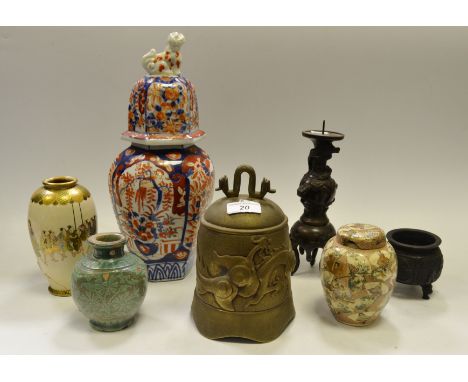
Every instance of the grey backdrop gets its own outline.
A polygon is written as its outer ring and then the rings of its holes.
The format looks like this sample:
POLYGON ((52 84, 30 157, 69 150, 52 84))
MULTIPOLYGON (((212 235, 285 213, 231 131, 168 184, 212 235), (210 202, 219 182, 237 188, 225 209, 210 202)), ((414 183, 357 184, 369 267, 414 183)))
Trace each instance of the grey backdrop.
MULTIPOLYGON (((336 227, 349 222, 374 223, 386 230, 403 226, 427 229, 442 236, 446 263, 439 289, 452 282, 454 294, 465 293, 463 266, 467 266, 465 240, 467 208, 468 78, 468 28, 213 28, 172 27, 168 28, 0 28, 0 112, 2 167, 1 196, 1 236, 0 275, 4 280, 33 277, 38 272, 28 237, 26 219, 29 195, 40 185, 43 178, 62 174, 76 176, 93 194, 97 205, 99 231, 117 230, 107 188, 107 172, 112 160, 128 144, 120 139, 120 133, 126 129, 128 96, 133 83, 144 75, 139 58, 151 48, 163 49, 168 33, 176 30, 185 34, 187 41, 183 48, 183 73, 196 86, 200 111, 200 127, 209 134, 199 145, 208 151, 214 163, 217 177, 232 174, 238 163, 252 164, 260 177, 268 177, 278 192, 270 197, 284 209, 292 224, 303 211, 295 190, 307 167, 307 156, 312 143, 301 136, 302 129, 320 129, 323 118, 327 120, 327 129, 345 133, 345 139, 338 144, 342 151, 330 161, 339 188, 329 215, 336 227)), ((37 284, 45 288, 45 281, 38 277, 37 284)), ((304 263, 299 273, 310 272, 304 263)))

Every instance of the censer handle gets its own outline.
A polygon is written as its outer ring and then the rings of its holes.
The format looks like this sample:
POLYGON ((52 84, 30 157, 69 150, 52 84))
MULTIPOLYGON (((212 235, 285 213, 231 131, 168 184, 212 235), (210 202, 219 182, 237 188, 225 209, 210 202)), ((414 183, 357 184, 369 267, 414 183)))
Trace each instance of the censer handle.
POLYGON ((227 176, 223 176, 223 177, 219 179, 219 186, 215 191, 222 190, 227 197, 238 197, 239 195, 241 183, 241 175, 245 172, 249 174, 249 182, 248 187, 249 197, 252 198, 263 199, 267 192, 275 194, 276 190, 270 188, 270 181, 265 178, 262 180, 260 192, 255 192, 256 184, 256 175, 255 171, 252 166, 246 165, 239 165, 235 171, 234 176, 234 181, 233 190, 229 190, 229 182, 227 176))

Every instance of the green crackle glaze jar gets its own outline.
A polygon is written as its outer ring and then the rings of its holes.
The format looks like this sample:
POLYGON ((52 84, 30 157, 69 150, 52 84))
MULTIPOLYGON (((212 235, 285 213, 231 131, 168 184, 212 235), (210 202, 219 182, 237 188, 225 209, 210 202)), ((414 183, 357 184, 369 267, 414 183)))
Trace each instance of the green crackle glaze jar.
POLYGON ((88 254, 80 259, 73 270, 71 291, 73 299, 78 308, 90 321, 91 326, 96 330, 109 332, 123 329, 132 324, 145 296, 147 288, 147 272, 145 263, 136 256, 124 251, 126 239, 121 233, 101 233, 89 237, 90 250, 88 254))

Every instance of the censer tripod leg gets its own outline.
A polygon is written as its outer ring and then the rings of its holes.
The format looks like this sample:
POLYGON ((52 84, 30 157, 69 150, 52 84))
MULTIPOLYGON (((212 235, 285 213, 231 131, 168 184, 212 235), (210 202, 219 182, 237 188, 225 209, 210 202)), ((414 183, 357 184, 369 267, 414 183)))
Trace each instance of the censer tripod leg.
POLYGON ((300 264, 300 256, 299 252, 298 245, 294 243, 292 243, 292 248, 294 252, 295 256, 295 265, 291 273, 292 276, 297 270, 300 264))
POLYGON ((306 256, 307 261, 309 261, 311 268, 315 263, 315 261, 318 251, 319 248, 314 248, 312 251, 312 253, 308 252, 306 256))
POLYGON ((423 293, 423 294, 422 298, 427 300, 427 299, 431 298, 428 296, 433 292, 432 285, 433 284, 429 284, 425 285, 421 285, 423 293))
POLYGON ((312 250, 305 250, 297 244, 293 243, 292 242, 292 246, 295 256, 295 265, 293 271, 291 272, 292 276, 297 270, 300 264, 300 255, 306 253, 306 261, 308 261, 309 262, 311 267, 315 264, 315 261, 319 248, 315 248, 311 251, 312 250))

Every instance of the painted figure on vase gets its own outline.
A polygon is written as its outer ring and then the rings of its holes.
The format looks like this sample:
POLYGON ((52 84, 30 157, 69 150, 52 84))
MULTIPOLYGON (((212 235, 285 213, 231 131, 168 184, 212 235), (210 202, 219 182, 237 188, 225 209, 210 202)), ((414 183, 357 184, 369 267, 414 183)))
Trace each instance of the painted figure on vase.
POLYGON ((89 191, 83 186, 78 184, 77 178, 66 176, 44 179, 43 186, 35 191, 31 197, 28 213, 28 227, 31 241, 39 267, 49 281, 49 292, 57 296, 70 296, 70 281, 71 273, 76 262, 87 250, 86 238, 96 233, 97 226, 96 213, 94 202, 89 191))
MULTIPOLYGON (((69 225, 65 228, 61 226, 57 234, 51 230, 42 230, 38 239, 36 239, 38 251, 44 263, 47 264, 49 260, 53 262, 57 262, 65 259, 68 253, 73 257, 74 257, 83 252, 83 248, 89 236, 95 234, 96 230, 96 216, 92 216, 88 219, 84 219, 79 226, 75 226, 69 225)), ((35 234, 30 230, 32 236, 35 234)), ((29 220, 29 225, 31 228, 31 223, 29 220)))

